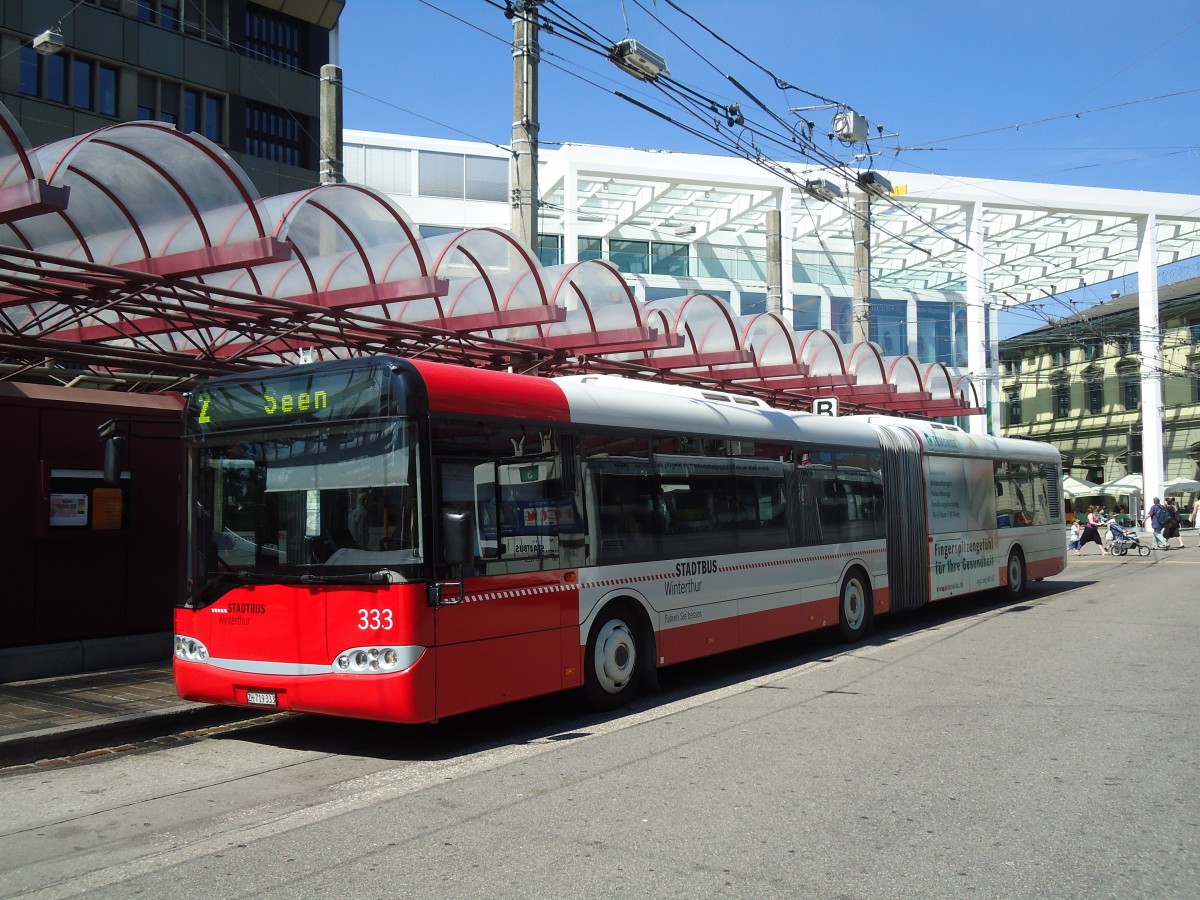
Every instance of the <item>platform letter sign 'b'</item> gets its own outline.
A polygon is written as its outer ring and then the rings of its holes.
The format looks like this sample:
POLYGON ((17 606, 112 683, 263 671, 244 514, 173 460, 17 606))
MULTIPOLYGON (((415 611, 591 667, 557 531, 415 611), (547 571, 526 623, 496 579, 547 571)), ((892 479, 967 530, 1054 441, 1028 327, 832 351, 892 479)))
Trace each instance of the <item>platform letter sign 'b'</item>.
POLYGON ((814 399, 812 406, 812 411, 814 414, 835 417, 838 415, 838 399, 832 398, 820 398, 814 399))

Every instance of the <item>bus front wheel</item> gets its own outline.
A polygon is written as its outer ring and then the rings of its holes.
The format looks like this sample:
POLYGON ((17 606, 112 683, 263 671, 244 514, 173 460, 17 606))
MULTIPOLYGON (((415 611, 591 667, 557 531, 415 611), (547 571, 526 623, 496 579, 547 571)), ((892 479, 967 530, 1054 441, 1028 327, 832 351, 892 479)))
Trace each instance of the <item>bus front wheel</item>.
POLYGON ((622 606, 605 608, 592 627, 585 653, 584 693, 589 705, 594 709, 609 710, 624 705, 637 691, 639 680, 639 634, 637 620, 622 606))
POLYGON ((872 593, 869 581, 862 569, 854 568, 845 576, 839 596, 839 632, 842 640, 849 643, 861 640, 866 633, 869 622, 872 593))

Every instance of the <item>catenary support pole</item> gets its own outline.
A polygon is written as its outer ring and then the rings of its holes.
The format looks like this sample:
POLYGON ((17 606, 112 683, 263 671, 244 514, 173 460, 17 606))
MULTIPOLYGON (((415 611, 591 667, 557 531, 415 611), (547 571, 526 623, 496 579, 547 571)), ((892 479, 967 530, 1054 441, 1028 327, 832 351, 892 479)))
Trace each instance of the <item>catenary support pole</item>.
POLYGON ((540 56, 538 14, 539 0, 515 0, 513 19, 513 115, 511 145, 512 157, 510 171, 511 205, 511 231, 522 244, 536 250, 539 194, 537 185, 538 153, 538 65, 540 56))

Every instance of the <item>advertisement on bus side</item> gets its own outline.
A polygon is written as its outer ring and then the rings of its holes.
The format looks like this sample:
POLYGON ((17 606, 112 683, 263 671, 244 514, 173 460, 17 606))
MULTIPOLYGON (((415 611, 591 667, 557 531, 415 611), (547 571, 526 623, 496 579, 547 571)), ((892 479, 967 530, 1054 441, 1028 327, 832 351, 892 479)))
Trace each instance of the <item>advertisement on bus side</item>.
POLYGON ((932 538, 930 566, 933 599, 948 597, 999 586, 999 568, 995 529, 996 511, 992 460, 932 456, 925 459, 928 503, 928 528, 932 538))

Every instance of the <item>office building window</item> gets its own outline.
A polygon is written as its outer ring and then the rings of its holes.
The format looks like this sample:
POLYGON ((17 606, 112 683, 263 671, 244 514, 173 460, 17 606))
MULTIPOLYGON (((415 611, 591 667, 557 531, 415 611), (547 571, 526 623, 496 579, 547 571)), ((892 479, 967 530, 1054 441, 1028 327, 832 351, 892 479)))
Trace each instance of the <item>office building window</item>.
POLYGON ((228 34, 227 13, 227 0, 183 0, 183 29, 186 34, 214 42, 224 43, 228 34))
POLYGON ((478 200, 496 202, 509 202, 508 189, 508 173, 509 163, 506 159, 427 151, 421 151, 418 155, 418 190, 420 195, 456 199, 478 200))
POLYGON ((644 241, 609 239, 609 259, 620 271, 632 274, 645 274, 649 272, 649 241, 644 241))
POLYGON ((194 89, 169 80, 141 74, 138 80, 138 96, 137 115, 139 119, 160 121, 175 125, 184 133, 198 132, 216 143, 221 143, 224 138, 224 101, 222 97, 194 89))
POLYGON ((1053 391, 1055 416, 1058 419, 1070 418, 1071 409, 1070 386, 1064 383, 1054 385, 1053 391))
POLYGON ((1140 375, 1137 369, 1132 367, 1122 367, 1118 372, 1118 381, 1122 406, 1126 411, 1133 411, 1138 409, 1140 405, 1140 375))
POLYGON ((199 130, 200 108, 199 92, 190 88, 183 88, 183 132, 190 133, 199 130))
POLYGON ((1007 393, 1007 415, 1006 424, 1010 426, 1022 424, 1022 405, 1019 391, 1013 390, 1007 393))
POLYGON ((216 143, 222 142, 224 133, 224 103, 223 98, 214 95, 204 94, 203 99, 204 114, 202 119, 200 131, 207 138, 216 143))
POLYGON ((72 63, 71 91, 72 105, 78 108, 89 110, 93 108, 93 63, 89 60, 75 58, 72 63))
POLYGON ((68 56, 61 54, 42 57, 44 67, 43 82, 43 98, 54 102, 65 103, 67 95, 66 86, 68 56))
POLYGON ((20 93, 29 96, 40 96, 40 55, 30 46, 21 46, 20 51, 19 65, 20 69, 20 93))
POLYGON ((561 235, 547 234, 539 234, 537 238, 537 255, 540 262, 543 266, 555 266, 561 264, 563 243, 561 235))
POLYGON ((412 179, 412 163, 414 156, 413 151, 359 144, 347 143, 343 149, 344 171, 347 179, 387 193, 409 195, 413 194, 412 179))
POLYGON ((908 340, 907 333, 907 303, 903 301, 876 300, 871 301, 869 313, 870 317, 870 339, 879 345, 884 355, 895 356, 904 355, 907 351, 908 340))
POLYGON ((94 110, 104 115, 117 116, 117 84, 118 74, 116 69, 100 63, 97 67, 97 84, 94 110))
MULTIPOLYGON (((131 14, 143 22, 163 28, 183 32, 189 36, 215 43, 226 43, 228 35, 228 0, 135 0, 131 14)), ((117 12, 125 12, 125 0, 84 0, 92 5, 117 12)))
POLYGON ((159 110, 158 119, 169 124, 176 125, 180 124, 180 110, 181 106, 180 97, 182 88, 179 84, 162 80, 159 85, 159 110))
POLYGON ((307 162, 307 144, 304 128, 296 115, 283 109, 247 102, 245 110, 245 131, 244 152, 255 157, 294 166, 305 166, 307 162))
POLYGON ((467 155, 464 159, 465 172, 464 187, 465 199, 498 202, 508 202, 509 160, 487 157, 467 155))
POLYGON ((257 7, 247 7, 245 14, 245 44, 242 52, 249 58, 271 63, 285 69, 302 70, 306 68, 303 33, 299 23, 257 7))
POLYGON ((1085 403, 1086 409, 1089 414, 1096 415, 1103 413, 1104 409, 1104 396, 1103 377, 1099 372, 1086 373, 1084 377, 1085 403))
POLYGON ((651 242, 651 270, 653 274, 687 277, 689 273, 689 246, 685 243, 651 242))
POLYGON ((742 291, 740 294, 740 315, 747 315, 767 313, 767 294, 760 292, 752 292, 742 291))
POLYGON ((19 60, 20 92, 24 95, 64 104, 110 116, 117 116, 118 73, 117 69, 68 52, 45 56, 39 54, 30 47, 21 47, 19 60))
POLYGON ((580 261, 589 260, 597 260, 603 258, 602 238, 580 237, 577 242, 578 250, 578 258, 580 261))

